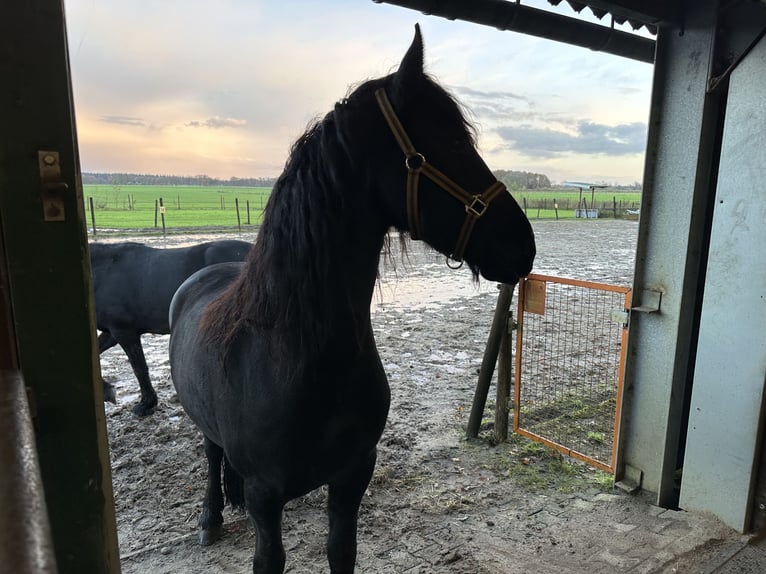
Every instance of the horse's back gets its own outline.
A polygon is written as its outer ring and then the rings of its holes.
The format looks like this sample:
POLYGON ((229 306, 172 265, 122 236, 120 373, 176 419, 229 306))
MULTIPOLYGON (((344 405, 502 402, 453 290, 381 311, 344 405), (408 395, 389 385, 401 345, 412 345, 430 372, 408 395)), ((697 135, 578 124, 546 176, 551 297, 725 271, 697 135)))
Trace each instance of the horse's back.
POLYGON ((240 274, 243 264, 238 261, 227 261, 206 266, 195 272, 182 282, 172 297, 169 307, 169 321, 172 332, 181 315, 194 314, 194 318, 198 320, 203 309, 218 295, 240 274))
POLYGON ((239 240, 217 240, 203 245, 207 245, 204 254, 204 262, 205 266, 232 261, 243 261, 252 245, 251 243, 239 240))
POLYGON ((160 249, 137 243, 101 244, 91 244, 91 262, 96 309, 97 327, 102 330, 110 330, 118 326, 140 333, 150 332, 160 334, 169 333, 168 311, 172 297, 183 281, 196 271, 209 265, 229 261, 243 261, 251 244, 247 242, 236 240, 220 240, 186 247, 160 249))

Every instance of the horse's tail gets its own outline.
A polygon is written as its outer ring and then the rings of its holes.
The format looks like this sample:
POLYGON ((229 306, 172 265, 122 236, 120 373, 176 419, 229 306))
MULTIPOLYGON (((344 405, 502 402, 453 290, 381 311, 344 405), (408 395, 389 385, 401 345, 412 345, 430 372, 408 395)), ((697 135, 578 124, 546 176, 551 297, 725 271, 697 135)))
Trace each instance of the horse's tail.
POLYGON ((233 468, 227 458, 224 455, 223 468, 223 483, 225 496, 228 503, 234 508, 245 509, 244 484, 243 477, 233 468))

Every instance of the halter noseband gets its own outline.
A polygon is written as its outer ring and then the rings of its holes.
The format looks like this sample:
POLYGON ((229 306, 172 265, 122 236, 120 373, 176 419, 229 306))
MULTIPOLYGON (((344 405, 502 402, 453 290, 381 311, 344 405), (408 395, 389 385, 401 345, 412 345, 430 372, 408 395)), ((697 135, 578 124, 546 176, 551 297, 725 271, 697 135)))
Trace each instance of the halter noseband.
POLYGON ((477 195, 470 194, 440 171, 429 164, 421 153, 417 152, 393 109, 384 89, 380 88, 374 92, 380 108, 394 136, 405 156, 405 164, 407 168, 406 205, 410 236, 414 239, 419 239, 418 183, 421 172, 437 185, 463 203, 466 211, 466 218, 459 235, 455 249, 450 258, 462 265, 463 256, 475 223, 486 211, 491 201, 507 188, 497 180, 482 193, 477 195))

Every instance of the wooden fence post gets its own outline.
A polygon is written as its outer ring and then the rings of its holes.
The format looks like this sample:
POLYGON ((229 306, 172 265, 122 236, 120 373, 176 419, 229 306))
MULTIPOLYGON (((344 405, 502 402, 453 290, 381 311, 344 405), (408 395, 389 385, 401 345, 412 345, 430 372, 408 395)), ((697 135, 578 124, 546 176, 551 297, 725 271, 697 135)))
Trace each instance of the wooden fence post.
POLYGON ((159 210, 161 215, 162 227, 163 231, 163 235, 164 237, 166 233, 165 214, 165 209, 163 203, 163 199, 161 196, 159 199, 159 204, 160 208, 159 210))
MULTIPOLYGON (((513 353, 512 349, 513 333, 513 311, 509 308, 505 322, 505 328, 502 332, 497 365, 498 371, 497 375, 495 421, 495 436, 497 443, 508 439, 508 428, 511 390, 513 378, 513 353)), ((512 291, 513 287, 509 287, 512 291)))
POLYGON ((487 344, 483 358, 476 390, 466 432, 468 438, 477 438, 485 405, 499 350, 503 332, 506 328, 508 313, 511 304, 514 285, 501 284, 492 324, 487 344))
POLYGON ((97 233, 95 219, 94 205, 93 196, 89 197, 89 203, 91 216, 93 233, 94 237, 95 237, 97 233))
POLYGON ((241 231, 241 220, 240 216, 238 199, 239 198, 235 197, 235 210, 236 210, 238 229, 240 233, 241 231))

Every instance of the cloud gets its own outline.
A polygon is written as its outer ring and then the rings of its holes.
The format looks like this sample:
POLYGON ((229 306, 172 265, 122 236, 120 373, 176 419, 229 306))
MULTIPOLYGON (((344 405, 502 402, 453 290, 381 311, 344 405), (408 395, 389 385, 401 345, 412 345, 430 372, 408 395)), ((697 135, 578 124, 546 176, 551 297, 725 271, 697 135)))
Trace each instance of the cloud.
POLYGON ((113 124, 135 126, 145 126, 145 121, 141 118, 126 116, 103 115, 99 118, 101 122, 113 124))
POLYGON ((478 90, 463 86, 451 86, 451 89, 461 96, 475 100, 520 100, 528 103, 528 98, 524 96, 516 94, 512 92, 504 91, 494 91, 478 90))
POLYGON ((247 121, 243 119, 229 118, 224 118, 216 116, 203 121, 191 121, 185 124, 187 127, 202 128, 208 128, 217 129, 227 127, 239 128, 247 125, 247 121))
POLYGON ((534 104, 529 98, 509 91, 489 90, 479 90, 463 86, 450 86, 451 91, 455 93, 474 117, 487 120, 510 120, 514 121, 531 120, 534 116, 533 108, 534 104))
POLYGON ((568 153, 596 155, 621 156, 645 152, 647 125, 639 122, 611 126, 585 121, 580 121, 573 132, 568 132, 545 128, 534 127, 527 125, 519 127, 502 126, 494 130, 504 142, 502 148, 511 149, 528 156, 547 158, 557 157, 568 153))

